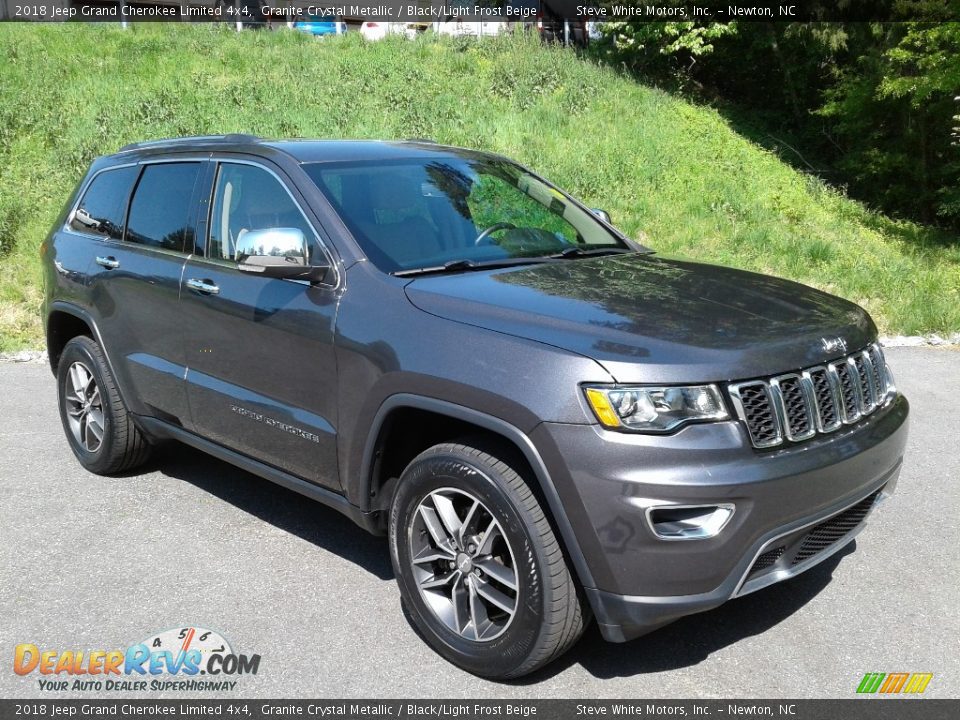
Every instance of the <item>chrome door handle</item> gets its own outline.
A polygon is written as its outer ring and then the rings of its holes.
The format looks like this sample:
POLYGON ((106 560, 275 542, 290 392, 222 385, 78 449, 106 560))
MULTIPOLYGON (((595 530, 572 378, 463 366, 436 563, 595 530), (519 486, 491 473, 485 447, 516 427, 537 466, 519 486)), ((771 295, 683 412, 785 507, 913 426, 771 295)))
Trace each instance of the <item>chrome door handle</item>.
POLYGON ((206 280, 190 279, 186 281, 187 287, 191 289, 204 294, 213 295, 219 294, 220 290, 218 286, 211 282, 206 280))
POLYGON ((112 256, 96 256, 96 263, 101 266, 107 269, 114 269, 119 267, 120 263, 112 256))

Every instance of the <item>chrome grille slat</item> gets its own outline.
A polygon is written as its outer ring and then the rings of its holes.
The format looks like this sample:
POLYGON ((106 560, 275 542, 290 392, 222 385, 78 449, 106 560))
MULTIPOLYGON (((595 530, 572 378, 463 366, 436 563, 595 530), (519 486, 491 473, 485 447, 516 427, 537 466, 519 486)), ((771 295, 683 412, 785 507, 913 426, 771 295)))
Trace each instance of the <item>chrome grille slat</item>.
POLYGON ((746 423, 752 444, 760 449, 780 444, 783 440, 779 414, 775 409, 770 388, 765 381, 743 383, 729 388, 738 415, 746 423))
POLYGON ((769 382, 774 390, 774 402, 779 406, 781 421, 788 439, 792 441, 800 441, 813 436, 816 431, 814 425, 810 404, 800 375, 791 374, 775 377, 769 382))
POLYGON ((842 426, 842 412, 840 404, 839 384, 825 366, 820 366, 804 371, 803 375, 807 382, 815 409, 814 414, 817 420, 817 428, 819 432, 826 433, 834 431, 842 426))
POLYGON ((828 433, 858 421, 886 403, 894 393, 888 378, 884 357, 878 345, 874 345, 825 365, 806 368, 797 373, 785 373, 769 378, 729 384, 728 389, 738 417, 746 425, 752 444, 758 448, 769 448, 788 442, 801 442, 821 433, 828 433))
POLYGON ((865 353, 859 353, 849 357, 849 362, 856 374, 861 396, 861 414, 866 415, 872 412, 876 405, 873 390, 873 382, 870 376, 872 371, 866 365, 867 361, 865 353))
POLYGON ((874 386, 876 390, 876 397, 881 398, 886 395, 888 389, 886 381, 885 360, 882 352, 878 344, 870 347, 867 351, 871 361, 873 372, 874 386))
POLYGON ((840 390, 843 403, 843 422, 849 424, 857 421, 861 415, 860 410, 861 406, 859 384, 852 373, 850 364, 845 360, 841 362, 831 363, 828 367, 835 376, 840 390))

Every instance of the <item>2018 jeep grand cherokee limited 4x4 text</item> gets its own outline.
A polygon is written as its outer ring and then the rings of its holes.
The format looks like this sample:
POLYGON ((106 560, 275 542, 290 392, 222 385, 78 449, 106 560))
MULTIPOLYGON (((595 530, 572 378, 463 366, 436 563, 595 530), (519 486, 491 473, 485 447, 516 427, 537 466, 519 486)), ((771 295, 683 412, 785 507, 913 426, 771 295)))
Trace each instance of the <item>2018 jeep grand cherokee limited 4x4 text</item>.
POLYGON ((895 390, 868 314, 848 302, 795 283, 726 268, 658 257, 620 234, 604 219, 530 171, 502 157, 423 142, 265 141, 245 135, 141 143, 94 162, 44 244, 46 333, 66 437, 79 461, 94 473, 115 473, 136 467, 158 440, 179 440, 343 511, 368 531, 386 534, 403 602, 424 638, 444 657, 476 674, 501 678, 522 676, 558 656, 576 641, 592 614, 606 639, 620 642, 801 572, 845 545, 896 483, 906 440, 907 401, 895 390))

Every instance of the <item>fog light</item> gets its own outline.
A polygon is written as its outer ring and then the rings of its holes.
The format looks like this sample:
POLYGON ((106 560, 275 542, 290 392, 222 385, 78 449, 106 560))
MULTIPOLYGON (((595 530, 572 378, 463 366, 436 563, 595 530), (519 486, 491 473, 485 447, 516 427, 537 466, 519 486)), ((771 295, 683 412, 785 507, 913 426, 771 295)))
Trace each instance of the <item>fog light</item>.
POLYGON ((681 505, 651 507, 646 510, 647 519, 655 535, 663 540, 682 540, 705 539, 716 536, 733 516, 735 508, 734 504, 720 504, 714 505, 685 506, 681 505))

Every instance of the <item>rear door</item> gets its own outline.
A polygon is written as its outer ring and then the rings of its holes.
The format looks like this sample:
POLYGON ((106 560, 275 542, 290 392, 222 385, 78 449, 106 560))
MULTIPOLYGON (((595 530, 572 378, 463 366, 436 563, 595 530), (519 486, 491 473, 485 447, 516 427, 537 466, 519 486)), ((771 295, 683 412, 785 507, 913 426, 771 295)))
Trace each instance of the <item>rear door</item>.
POLYGON ((97 171, 79 191, 79 200, 68 216, 66 225, 56 233, 54 244, 52 281, 56 283, 56 298, 82 306, 88 306, 89 273, 93 267, 95 274, 103 268, 94 262, 105 255, 104 248, 111 248, 121 242, 126 210, 131 192, 139 173, 139 167, 135 162, 125 165, 111 166, 97 171))
POLYGON ((134 168, 137 178, 126 212, 123 231, 98 238, 92 274, 91 296, 103 338, 122 386, 131 390, 126 397, 134 412, 151 415, 179 425, 189 418, 184 382, 185 362, 179 307, 180 284, 187 257, 194 247, 197 206, 196 201, 207 165, 204 160, 144 161, 134 168))
POLYGON ((334 322, 338 299, 337 272, 329 272, 330 283, 312 285, 303 281, 264 278, 237 270, 236 241, 247 231, 274 228, 297 228, 309 239, 311 258, 318 264, 332 264, 316 228, 320 226, 309 218, 297 189, 281 169, 265 160, 222 159, 217 163, 207 225, 205 254, 189 258, 184 275, 181 319, 185 338, 188 394, 194 431, 227 447, 321 485, 339 489, 336 459, 336 363, 333 345, 334 322))

